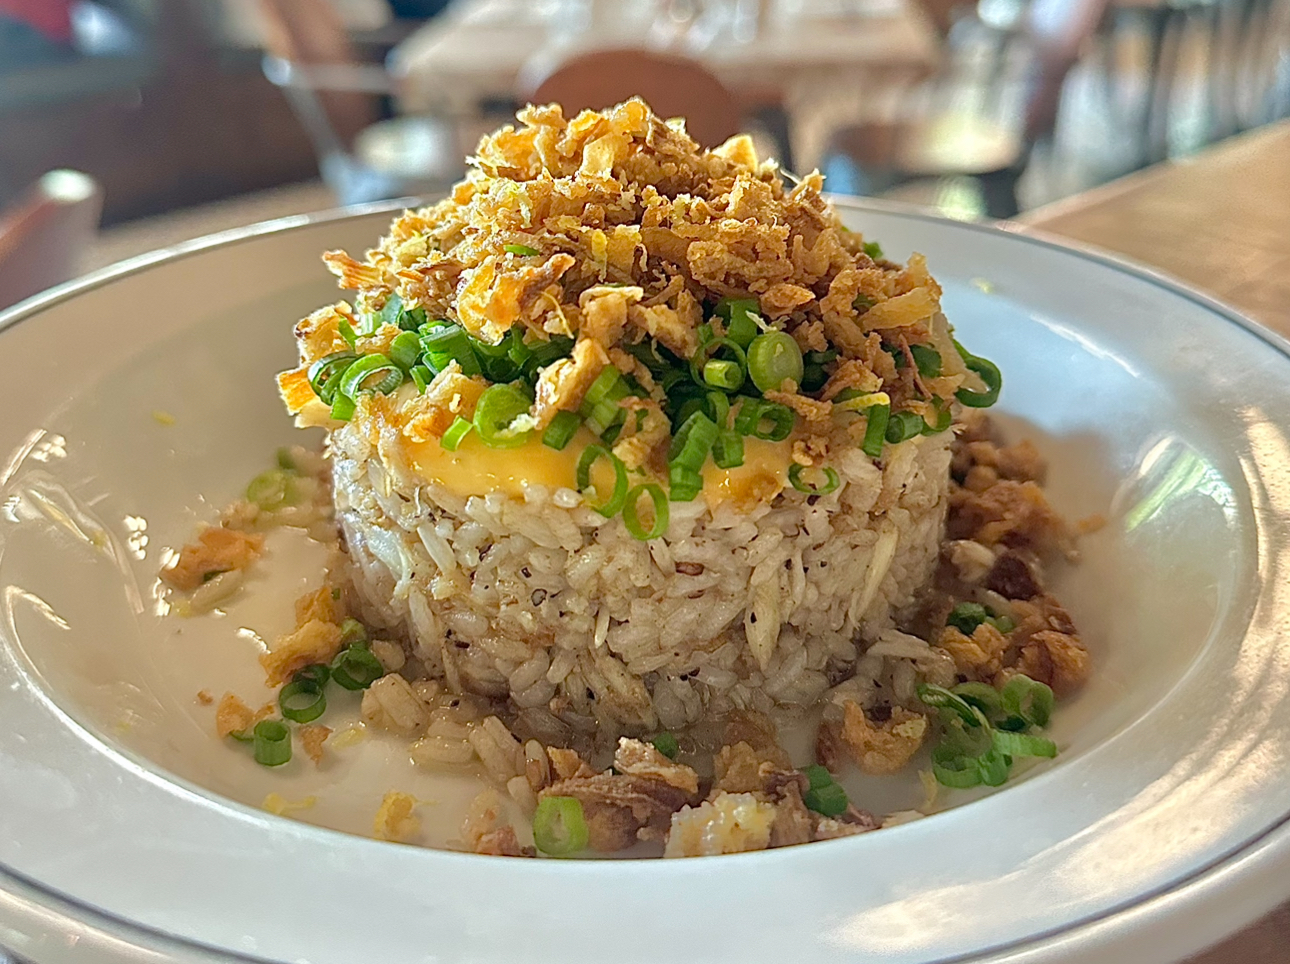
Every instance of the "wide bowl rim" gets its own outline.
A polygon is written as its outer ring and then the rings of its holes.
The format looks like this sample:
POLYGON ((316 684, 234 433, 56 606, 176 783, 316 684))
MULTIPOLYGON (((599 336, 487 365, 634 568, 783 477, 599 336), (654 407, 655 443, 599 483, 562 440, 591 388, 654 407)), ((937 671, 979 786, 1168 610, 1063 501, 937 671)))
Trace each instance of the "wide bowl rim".
MULTIPOLYGON (((156 267, 273 234, 282 234, 323 224, 387 214, 413 205, 416 199, 406 198, 281 218, 236 228, 162 248, 100 269, 23 301, 0 313, 0 335, 66 301, 156 267)), ((1290 341, 1224 302, 1160 270, 1104 250, 1015 223, 990 224, 956 221, 897 203, 834 196, 830 199, 838 208, 877 212, 932 224, 948 222, 958 228, 992 235, 1003 233, 1025 243, 1072 255, 1137 279, 1185 299, 1248 332, 1281 355, 1290 358, 1290 341)), ((941 962, 982 961, 1041 951, 1047 945, 1137 914, 1150 914, 1153 908, 1176 896, 1188 901, 1203 900, 1207 892, 1222 884, 1223 870, 1285 846, 1289 812, 1242 846, 1158 888, 1102 912, 978 952, 941 958, 941 962)), ((223 959, 256 962, 269 960, 223 948, 120 917, 49 887, 0 863, 0 881, 7 877, 39 895, 51 910, 63 904, 88 921, 99 920, 133 934, 223 959)), ((175 780, 182 789, 191 789, 185 780, 175 780)), ((330 836, 338 831, 310 828, 330 836)))

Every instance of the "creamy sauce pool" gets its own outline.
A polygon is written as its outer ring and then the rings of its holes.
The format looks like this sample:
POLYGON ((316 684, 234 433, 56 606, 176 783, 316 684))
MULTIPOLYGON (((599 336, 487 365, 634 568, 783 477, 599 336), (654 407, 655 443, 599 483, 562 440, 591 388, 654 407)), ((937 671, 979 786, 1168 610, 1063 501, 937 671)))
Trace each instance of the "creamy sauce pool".
MULTIPOLYGON (((440 484, 462 497, 481 496, 497 490, 513 497, 522 497, 525 484, 538 484, 551 488, 576 488, 576 467, 584 448, 599 441, 592 433, 582 427, 562 452, 549 448, 536 437, 516 449, 488 448, 472 431, 455 452, 445 451, 436 440, 406 444, 409 465, 427 481, 440 484)), ((788 441, 772 442, 748 437, 744 438, 744 465, 728 470, 717 468, 709 459, 703 470, 703 495, 710 507, 729 500, 746 507, 771 499, 786 486, 792 444, 788 441)), ((614 478, 605 459, 597 463, 591 480, 599 487, 614 478)), ((633 484, 642 478, 631 476, 633 484)))

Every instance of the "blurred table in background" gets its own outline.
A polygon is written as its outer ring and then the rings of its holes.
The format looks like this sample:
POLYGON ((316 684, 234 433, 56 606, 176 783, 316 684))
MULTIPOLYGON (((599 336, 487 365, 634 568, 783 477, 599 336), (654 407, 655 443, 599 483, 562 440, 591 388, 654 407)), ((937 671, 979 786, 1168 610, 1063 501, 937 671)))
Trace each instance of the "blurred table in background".
POLYGON ((929 75, 940 62, 940 45, 934 26, 913 0, 711 0, 707 3, 641 0, 628 4, 605 0, 464 0, 399 44, 391 54, 389 67, 401 80, 400 106, 403 111, 466 118, 476 116, 484 105, 513 102, 519 90, 531 89, 546 71, 574 52, 635 45, 691 56, 713 71, 746 110, 783 106, 804 85, 828 82, 867 86, 879 78, 908 85, 929 75))
MULTIPOLYGON (((1164 163, 1059 202, 1030 211, 1019 218, 1020 222, 1067 238, 1100 246, 1163 270, 1239 308, 1282 335, 1290 338, 1290 121, 1284 121, 1228 140, 1188 159, 1164 163)), ((1290 950, 1280 960, 1290 960, 1290 950)))

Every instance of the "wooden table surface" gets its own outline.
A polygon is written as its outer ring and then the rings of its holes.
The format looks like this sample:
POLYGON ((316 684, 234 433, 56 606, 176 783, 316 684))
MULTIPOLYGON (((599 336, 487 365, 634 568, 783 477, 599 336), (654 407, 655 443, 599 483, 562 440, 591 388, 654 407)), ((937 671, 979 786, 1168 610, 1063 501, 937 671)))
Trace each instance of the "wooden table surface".
MULTIPOLYGON (((1076 196, 1029 212, 1018 219, 1021 223, 1110 250, 1165 271, 1228 302, 1283 335, 1290 336, 1290 121, 1283 121, 1230 140, 1186 160, 1162 164, 1076 196)), ((1290 948, 1282 960, 1290 960, 1290 948)))
MULTIPOLYGON (((1160 165, 1080 195, 1027 213, 1018 220, 1023 224, 1112 251, 1164 271, 1227 302, 1281 334, 1290 338, 1290 120, 1224 142, 1190 159, 1160 165)), ((1286 964, 1290 959, 1290 907, 1288 903, 1246 930, 1193 959, 1187 964, 1286 964)))

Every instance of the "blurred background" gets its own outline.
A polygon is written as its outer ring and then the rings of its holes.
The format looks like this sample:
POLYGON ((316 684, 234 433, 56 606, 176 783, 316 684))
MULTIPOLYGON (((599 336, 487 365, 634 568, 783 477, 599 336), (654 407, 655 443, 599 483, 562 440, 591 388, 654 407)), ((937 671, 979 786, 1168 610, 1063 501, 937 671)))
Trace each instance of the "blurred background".
POLYGON ((639 91, 663 114, 689 116, 691 133, 709 145, 740 129, 753 129, 761 150, 794 171, 823 170, 830 191, 902 199, 960 218, 1009 217, 1290 114, 1290 0, 452 0, 0 0, 0 306, 30 291, 4 278, 21 247, 26 287, 198 234, 280 215, 445 189, 459 175, 480 134, 504 122, 526 101, 560 100, 568 107, 603 106, 639 91))

